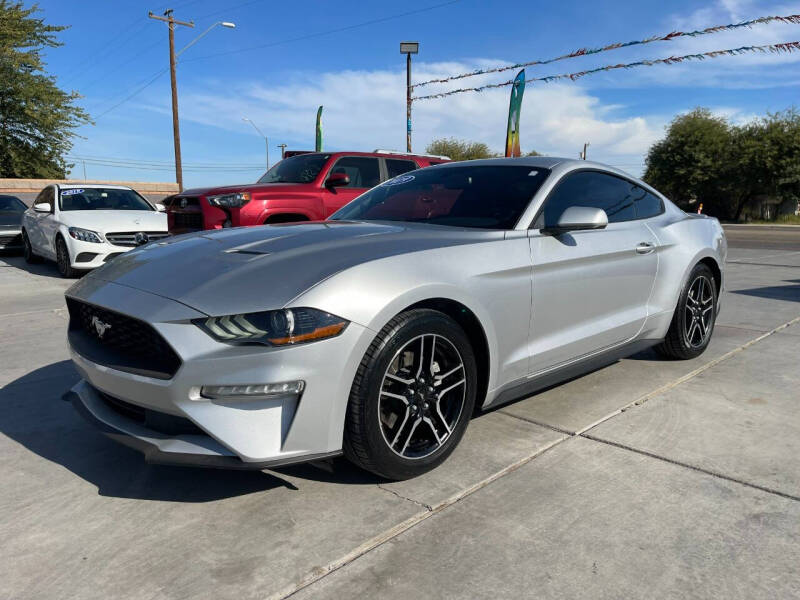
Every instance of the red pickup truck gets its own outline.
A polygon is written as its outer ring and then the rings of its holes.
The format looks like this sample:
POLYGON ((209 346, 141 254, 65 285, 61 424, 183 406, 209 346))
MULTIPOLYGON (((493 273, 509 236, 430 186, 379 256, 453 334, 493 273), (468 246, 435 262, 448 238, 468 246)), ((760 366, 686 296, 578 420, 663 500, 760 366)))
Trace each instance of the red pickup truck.
POLYGON ((176 234, 193 231, 309 220, 322 220, 362 193, 386 180, 416 169, 448 161, 448 157, 408 154, 378 150, 372 153, 356 152, 317 152, 298 153, 283 159, 272 167, 254 184, 235 185, 212 188, 200 188, 186 190, 165 200, 170 232, 176 234))

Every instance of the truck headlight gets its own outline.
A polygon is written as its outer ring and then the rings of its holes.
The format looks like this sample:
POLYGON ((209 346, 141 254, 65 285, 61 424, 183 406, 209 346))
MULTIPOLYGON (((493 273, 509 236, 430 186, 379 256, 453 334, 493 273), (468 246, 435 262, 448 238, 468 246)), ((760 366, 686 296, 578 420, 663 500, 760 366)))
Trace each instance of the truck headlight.
POLYGON ((192 322, 217 341, 233 344, 259 344, 275 346, 291 345, 316 341, 337 336, 345 329, 349 322, 337 316, 311 308, 294 308, 280 310, 196 319, 192 322))
POLYGON ((86 242, 98 243, 102 243, 103 240, 100 237, 98 233, 93 231, 75 227, 69 227, 68 230, 70 236, 75 239, 86 242))
POLYGON ((225 208, 240 208, 250 201, 251 197, 248 192, 242 192, 240 193, 234 193, 209 196, 207 198, 208 202, 213 206, 225 208))

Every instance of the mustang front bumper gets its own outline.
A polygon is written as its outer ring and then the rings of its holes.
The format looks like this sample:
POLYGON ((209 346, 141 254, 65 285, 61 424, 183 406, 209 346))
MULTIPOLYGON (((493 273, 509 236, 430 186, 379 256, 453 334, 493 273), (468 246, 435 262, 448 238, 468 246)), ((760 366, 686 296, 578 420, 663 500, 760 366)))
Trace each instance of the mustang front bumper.
POLYGON ((111 438, 142 451, 149 462, 242 468, 263 468, 335 455, 341 452, 345 411, 355 371, 375 333, 352 322, 339 337, 290 347, 234 346, 216 342, 189 320, 206 316, 186 306, 157 295, 86 277, 68 292, 67 296, 147 322, 169 343, 181 360, 181 365, 170 379, 160 379, 115 369, 88 359, 71 346, 72 361, 83 378, 67 395, 80 412, 111 438), (198 393, 202 386, 237 385, 299 381, 306 382, 302 393, 277 395, 259 399, 206 399, 198 393))

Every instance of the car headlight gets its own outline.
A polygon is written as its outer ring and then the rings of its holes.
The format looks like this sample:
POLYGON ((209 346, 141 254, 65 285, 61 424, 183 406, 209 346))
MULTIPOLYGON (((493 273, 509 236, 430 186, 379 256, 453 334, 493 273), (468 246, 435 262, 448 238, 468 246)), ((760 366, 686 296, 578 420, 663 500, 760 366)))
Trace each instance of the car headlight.
POLYGON ((210 196, 206 198, 211 205, 226 208, 240 208, 250 201, 251 197, 248 192, 244 192, 240 193, 234 193, 210 196))
POLYGON ((337 316, 311 308, 286 309, 192 320, 198 326, 217 341, 233 344, 260 344, 276 346, 291 345, 316 341, 337 336, 345 329, 349 322, 337 316))
POLYGON ((103 242, 98 233, 93 231, 75 227, 69 227, 68 230, 70 236, 75 239, 86 242, 99 243, 103 242))

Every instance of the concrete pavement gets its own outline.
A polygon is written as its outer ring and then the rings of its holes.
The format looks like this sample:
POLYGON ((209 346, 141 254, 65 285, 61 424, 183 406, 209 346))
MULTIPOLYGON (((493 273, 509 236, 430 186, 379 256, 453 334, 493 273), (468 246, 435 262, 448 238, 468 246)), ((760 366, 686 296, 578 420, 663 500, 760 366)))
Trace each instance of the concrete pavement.
POLYGON ((63 343, 66 324, 61 295, 67 285, 47 263, 30 269, 19 257, 0 259, 0 451, 0 598, 130 598, 404 597, 668 597, 771 598, 800 596, 800 410, 800 351, 800 251, 737 246, 733 235, 724 307, 709 351, 691 362, 662 361, 649 351, 474 419, 457 451, 440 469, 412 481, 388 484, 357 470, 342 460, 259 473, 209 471, 145 465, 138 454, 111 442, 86 425, 59 396, 76 378, 63 343))

